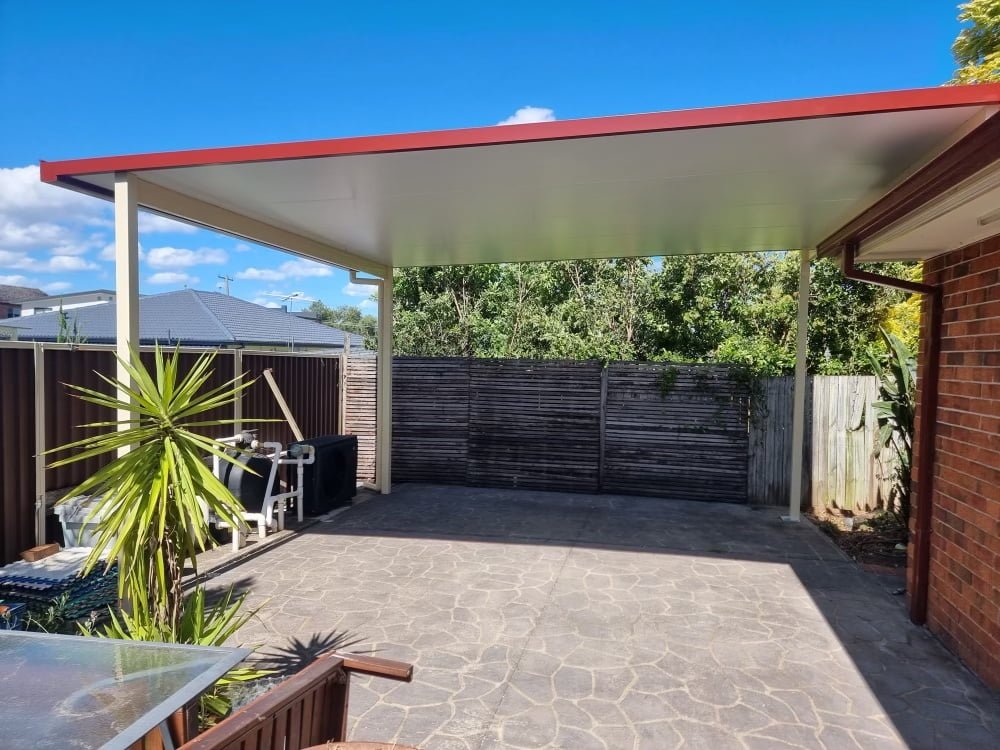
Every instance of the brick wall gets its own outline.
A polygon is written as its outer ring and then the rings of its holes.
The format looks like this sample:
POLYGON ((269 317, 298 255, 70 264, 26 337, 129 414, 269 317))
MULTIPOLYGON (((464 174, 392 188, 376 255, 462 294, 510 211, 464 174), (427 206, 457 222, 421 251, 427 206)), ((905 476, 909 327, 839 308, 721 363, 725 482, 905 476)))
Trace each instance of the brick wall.
MULTIPOLYGON (((928 610, 928 627, 990 685, 1000 689, 1000 235, 926 262, 923 280, 943 287, 943 306, 940 384, 935 459, 928 610)), ((922 347, 926 345, 927 308, 924 304, 922 347)), ((922 349, 918 387, 926 361, 922 349)), ((921 456, 914 456, 914 479, 921 456)), ((914 492, 921 491, 914 480, 914 492)))

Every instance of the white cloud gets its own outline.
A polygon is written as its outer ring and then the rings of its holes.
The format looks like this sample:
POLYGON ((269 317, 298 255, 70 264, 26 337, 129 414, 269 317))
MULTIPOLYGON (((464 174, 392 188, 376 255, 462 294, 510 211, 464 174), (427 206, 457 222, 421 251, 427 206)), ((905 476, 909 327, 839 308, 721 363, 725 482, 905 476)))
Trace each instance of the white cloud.
POLYGON ((182 272, 161 271, 153 274, 147 279, 148 283, 154 285, 177 285, 181 284, 190 285, 197 283, 198 278, 182 272))
POLYGON ((242 253, 251 251, 252 249, 248 244, 241 242, 237 242, 234 247, 234 251, 242 253))
POLYGON ((165 246, 150 249, 146 255, 146 261, 152 268, 186 268, 196 265, 217 265, 225 263, 228 259, 227 253, 223 250, 215 248, 202 248, 195 250, 165 246))
POLYGON ((73 285, 69 282, 63 281, 59 281, 46 284, 40 287, 49 294, 54 294, 71 289, 73 285))
POLYGON ((252 301, 256 304, 269 308, 279 308, 282 306, 273 299, 265 297, 257 296, 252 301))
POLYGON ((554 109, 532 106, 528 105, 517 109, 514 114, 496 123, 499 125, 523 124, 528 123, 547 122, 556 120, 554 109))
POLYGON ((166 217, 146 212, 140 212, 138 217, 139 232, 142 234, 165 233, 176 233, 189 234, 198 231, 197 227, 166 217))
POLYGON ((23 275, 15 274, 13 275, 0 275, 0 284, 18 286, 28 286, 32 287, 36 285, 36 282, 23 275))
POLYGON ((322 264, 309 260, 293 260, 282 263, 278 268, 270 269, 263 269, 252 267, 235 273, 236 279, 266 281, 283 281, 289 279, 297 279, 311 277, 323 277, 332 275, 332 269, 322 264))
MULTIPOLYGON (((20 237, 20 241, 36 244, 34 234, 15 231, 35 227, 45 235, 37 237, 45 244, 52 235, 67 231, 61 222, 68 222, 89 225, 107 225, 110 208, 106 201, 40 182, 38 166, 32 165, 18 168, 0 168, 0 225, 13 232, 12 237, 20 237), (56 218, 61 224, 52 224, 56 218)), ((0 237, 7 237, 5 232, 0 237)))
MULTIPOLYGON (((100 260, 111 261, 115 261, 115 244, 112 242, 105 245, 104 246, 97 256, 100 260)), ((139 258, 144 261, 146 257, 146 253, 142 244, 140 242, 139 247, 139 258)))
POLYGON ((357 307, 362 310, 373 309, 377 308, 377 301, 370 299, 365 299, 358 304, 357 307))
POLYGON ((361 284, 353 283, 349 283, 343 287, 342 292, 344 295, 352 297, 363 297, 367 298, 376 293, 377 287, 361 284))
MULTIPOLYGON (((22 270, 41 273, 92 270, 98 266, 83 258, 97 251, 97 259, 114 260, 113 246, 107 245, 113 236, 112 206, 106 201, 41 182, 37 165, 0 169, 0 271, 22 270), (52 257, 43 258, 43 252, 52 257)), ((143 212, 139 216, 140 233, 196 233, 197 228, 160 216, 143 212)), ((205 262, 218 262, 208 255, 205 262)))
MULTIPOLYGON (((92 270, 99 267, 84 257, 108 242, 103 228, 109 225, 110 207, 105 201, 40 182, 38 166, 0 168, 0 270, 34 273, 60 273, 92 270)), ((9 276, 25 276, 8 272, 9 276)))
POLYGON ((18 270, 23 270, 36 273, 57 273, 62 272, 92 270, 99 267, 95 264, 78 255, 43 255, 37 250, 32 253, 21 251, 12 251, 0 249, 0 268, 18 270))

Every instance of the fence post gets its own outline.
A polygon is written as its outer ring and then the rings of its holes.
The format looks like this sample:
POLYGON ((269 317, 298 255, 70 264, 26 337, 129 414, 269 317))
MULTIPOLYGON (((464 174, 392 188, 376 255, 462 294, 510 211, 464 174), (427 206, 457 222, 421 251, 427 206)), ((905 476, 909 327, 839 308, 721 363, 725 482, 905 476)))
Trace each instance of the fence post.
POLYGON ((607 401, 608 379, 608 366, 605 362, 602 367, 601 374, 600 411, 599 440, 598 487, 599 492, 604 492, 604 475, 606 432, 607 401))
POLYGON ((35 459, 35 545, 45 544, 46 539, 45 519, 46 515, 46 461, 45 457, 46 445, 45 374, 44 349, 42 344, 36 342, 33 347, 34 352, 34 403, 35 437, 34 443, 35 459))
POLYGON ((346 415, 347 405, 348 401, 347 396, 347 371, 349 360, 349 353, 350 341, 348 334, 347 343, 339 358, 338 371, 338 404, 337 433, 341 435, 346 434, 346 426, 347 422, 346 415))
MULTIPOLYGON (((238 434, 242 432, 243 406, 243 392, 241 391, 238 395, 233 404, 233 411, 234 427, 233 434, 238 434)), ((234 376, 236 387, 242 385, 244 371, 242 349, 233 349, 234 369, 234 376)))

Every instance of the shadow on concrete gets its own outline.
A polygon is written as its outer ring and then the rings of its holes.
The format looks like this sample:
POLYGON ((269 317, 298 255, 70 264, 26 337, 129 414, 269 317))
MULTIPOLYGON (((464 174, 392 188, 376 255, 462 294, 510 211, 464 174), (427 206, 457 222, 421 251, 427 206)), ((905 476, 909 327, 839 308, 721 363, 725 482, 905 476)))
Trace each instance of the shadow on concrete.
MULTIPOLYGON (((924 629, 909 623, 901 597, 893 597, 876 579, 862 571, 811 523, 789 524, 779 521, 780 510, 635 497, 402 484, 389 496, 374 496, 328 522, 315 523, 300 533, 354 537, 391 537, 610 550, 771 564, 765 570, 790 570, 846 653, 867 687, 904 741, 912 748, 1000 748, 1000 700, 924 629)), ((323 646, 322 641, 288 648, 289 664, 323 646)), ((827 633, 815 632, 816 641, 822 642, 827 633)))

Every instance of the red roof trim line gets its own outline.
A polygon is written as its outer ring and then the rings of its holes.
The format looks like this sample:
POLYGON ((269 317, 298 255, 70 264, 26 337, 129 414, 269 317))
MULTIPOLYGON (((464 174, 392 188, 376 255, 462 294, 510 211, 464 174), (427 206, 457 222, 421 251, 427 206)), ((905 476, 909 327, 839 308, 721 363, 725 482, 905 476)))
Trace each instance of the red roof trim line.
POLYGON ((67 176, 197 166, 468 147, 631 134, 913 110, 1000 104, 1000 84, 981 84, 969 86, 942 87, 838 96, 775 102, 515 125, 494 126, 401 134, 368 136, 248 146, 241 146, 81 159, 41 163, 41 179, 46 182, 55 182, 67 176))

